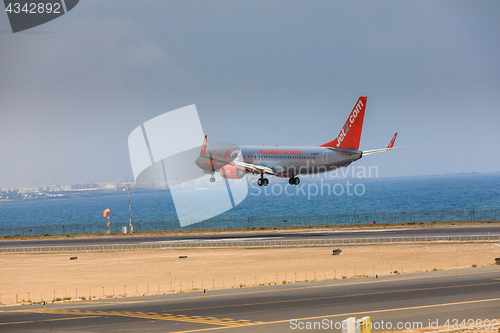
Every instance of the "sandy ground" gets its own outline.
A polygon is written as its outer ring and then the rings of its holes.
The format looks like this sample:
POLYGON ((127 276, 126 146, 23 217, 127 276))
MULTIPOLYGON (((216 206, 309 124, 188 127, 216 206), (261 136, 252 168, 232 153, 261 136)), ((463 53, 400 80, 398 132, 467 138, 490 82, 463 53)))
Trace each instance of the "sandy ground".
POLYGON ((383 275, 424 271, 491 265, 496 257, 500 257, 500 246, 493 244, 417 244, 405 245, 342 246, 343 255, 332 256, 332 247, 200 249, 170 249, 86 252, 28 254, 0 253, 0 303, 9 304, 25 301, 38 302, 42 300, 50 301, 56 298, 72 297, 72 299, 91 296, 96 298, 140 295, 205 289, 237 287, 311 280, 320 280, 367 275, 383 275), (68 260, 73 256, 77 256, 78 260, 68 260), (188 256, 184 260, 178 256, 188 256))

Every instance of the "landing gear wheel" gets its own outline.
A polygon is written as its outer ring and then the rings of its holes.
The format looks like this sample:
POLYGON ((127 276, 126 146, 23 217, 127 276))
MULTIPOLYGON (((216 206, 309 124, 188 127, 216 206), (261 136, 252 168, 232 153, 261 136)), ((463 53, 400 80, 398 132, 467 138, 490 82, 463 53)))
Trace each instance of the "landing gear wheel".
POLYGON ((269 182, 267 178, 260 178, 257 180, 257 184, 260 186, 266 186, 270 183, 269 182))
POLYGON ((299 185, 300 181, 300 179, 296 177, 294 179, 294 183, 295 185, 299 185))
POLYGON ((213 177, 211 177, 210 179, 210 183, 211 181, 212 183, 216 181, 217 180, 213 177))
POLYGON ((300 179, 296 177, 291 177, 289 180, 289 184, 292 185, 299 185, 300 181, 300 179))

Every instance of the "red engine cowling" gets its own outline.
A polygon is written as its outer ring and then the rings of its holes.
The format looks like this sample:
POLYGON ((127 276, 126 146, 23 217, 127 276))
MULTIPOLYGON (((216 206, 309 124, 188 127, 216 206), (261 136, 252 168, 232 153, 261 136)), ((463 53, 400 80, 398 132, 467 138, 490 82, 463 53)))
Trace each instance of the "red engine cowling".
POLYGON ((246 173, 246 172, 243 167, 239 167, 232 165, 226 165, 220 169, 220 174, 223 178, 232 179, 240 179, 244 177, 246 173))

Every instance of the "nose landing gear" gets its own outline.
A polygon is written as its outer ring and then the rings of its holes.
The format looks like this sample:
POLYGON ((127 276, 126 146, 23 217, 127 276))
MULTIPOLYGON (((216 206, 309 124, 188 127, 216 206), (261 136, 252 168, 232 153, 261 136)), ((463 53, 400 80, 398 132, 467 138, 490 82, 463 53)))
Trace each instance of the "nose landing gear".
POLYGON ((300 179, 294 176, 292 176, 289 180, 289 184, 292 185, 299 185, 300 181, 300 179))

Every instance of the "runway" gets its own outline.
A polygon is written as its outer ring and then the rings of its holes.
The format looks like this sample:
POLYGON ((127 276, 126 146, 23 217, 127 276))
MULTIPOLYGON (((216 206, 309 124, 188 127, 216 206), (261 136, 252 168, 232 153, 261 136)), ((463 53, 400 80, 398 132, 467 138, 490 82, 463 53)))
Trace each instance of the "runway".
POLYGON ((226 244, 237 242, 248 242, 265 240, 270 241, 303 242, 309 240, 352 240, 356 239, 409 238, 437 237, 446 238, 471 236, 472 237, 500 236, 500 225, 481 225, 470 227, 445 227, 423 228, 387 229, 332 231, 291 231, 232 233, 171 235, 167 236, 138 236, 83 238, 69 239, 41 240, 8 240, 0 241, 0 251, 17 248, 32 249, 63 248, 83 249, 87 247, 128 246, 146 246, 171 245, 191 243, 203 243, 216 242, 226 244))
POLYGON ((69 332, 135 332, 139 331, 158 332, 200 332, 209 331, 254 332, 287 332, 300 330, 300 326, 316 322, 333 331, 340 332, 334 325, 350 316, 360 318, 366 315, 370 316, 374 331, 382 331, 397 328, 398 323, 405 325, 419 323, 425 328, 432 324, 444 325, 446 321, 471 324, 468 320, 498 320, 500 316, 500 265, 490 267, 385 276, 376 281, 373 277, 280 285, 272 286, 208 291, 205 297, 202 291, 144 297, 112 299, 49 304, 45 310, 41 305, 6 307, 0 308, 0 331, 5 332, 69 332))

